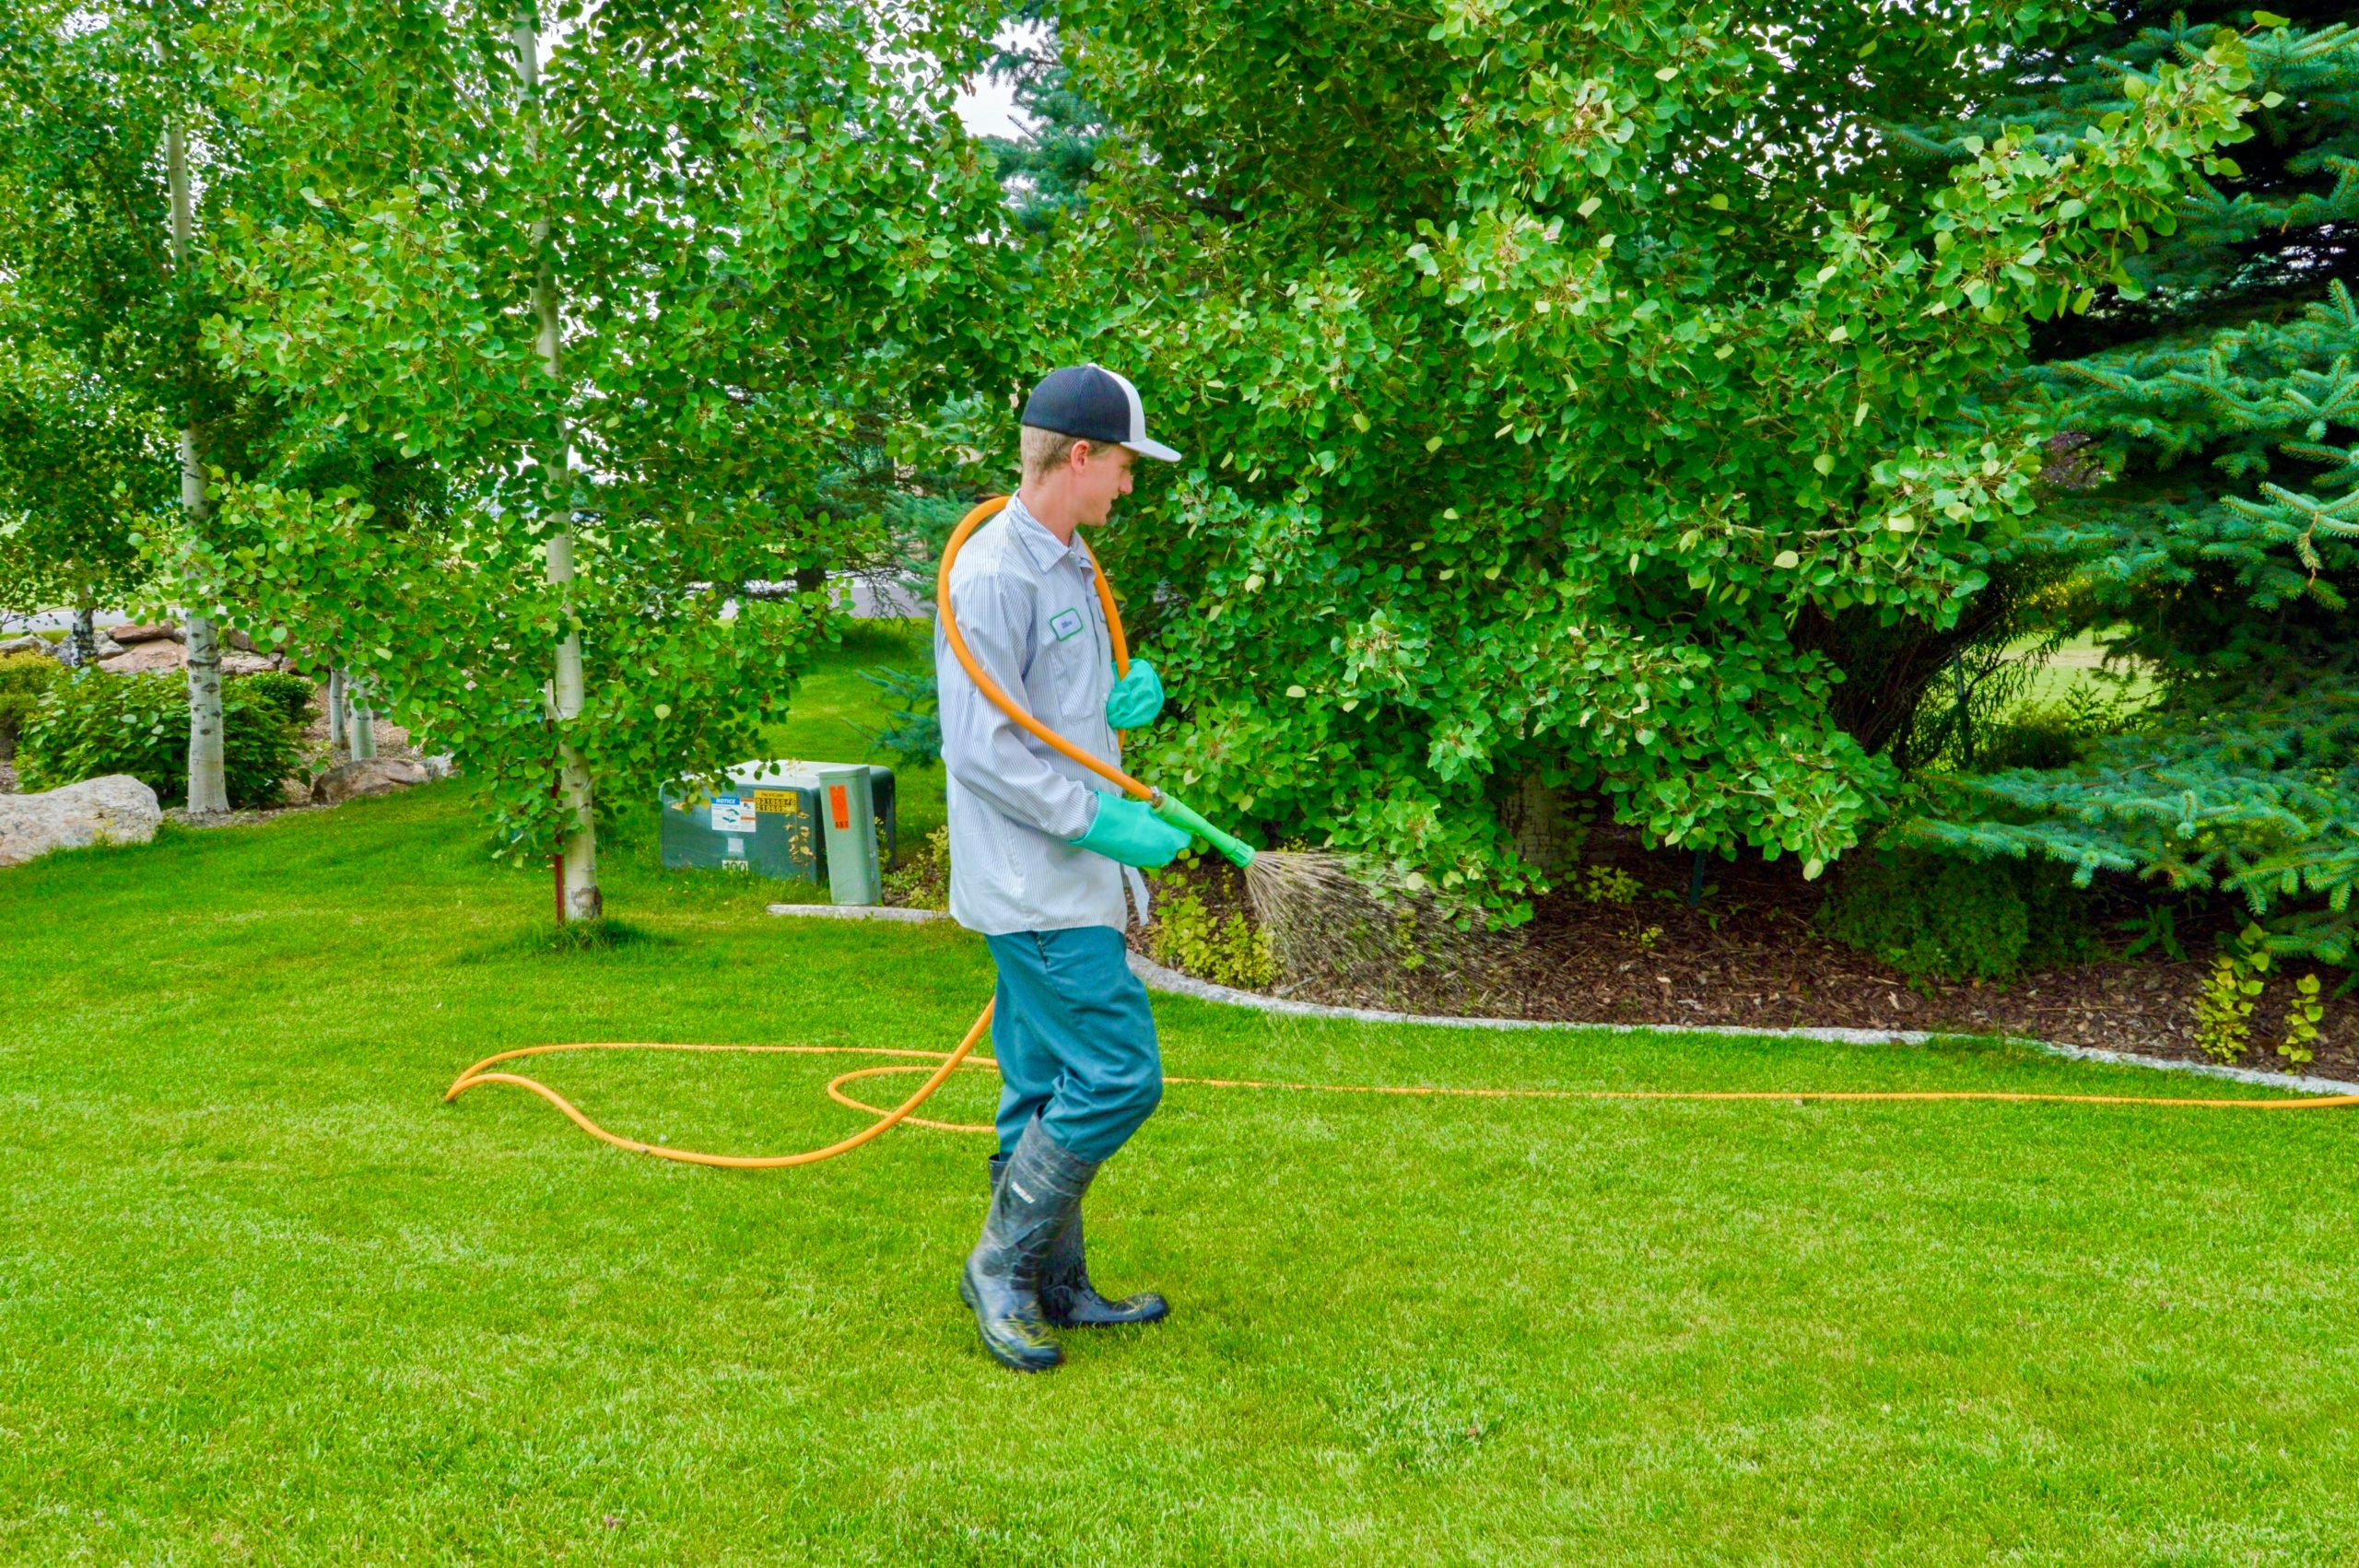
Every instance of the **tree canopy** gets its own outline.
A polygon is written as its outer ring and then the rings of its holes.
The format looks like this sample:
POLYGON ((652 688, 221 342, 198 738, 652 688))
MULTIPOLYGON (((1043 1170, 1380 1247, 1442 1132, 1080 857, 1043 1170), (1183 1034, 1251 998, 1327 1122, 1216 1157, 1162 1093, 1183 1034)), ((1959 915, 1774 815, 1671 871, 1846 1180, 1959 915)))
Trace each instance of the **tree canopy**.
POLYGON ((825 571, 862 547, 862 521, 814 498, 853 447, 884 444, 898 412, 973 378, 1003 222, 987 164, 948 120, 947 55, 975 44, 881 7, 679 3, 553 8, 531 87, 519 77, 518 10, 504 5, 254 6, 240 30, 215 41, 248 112, 278 127, 294 216, 244 227, 235 238, 235 304, 212 323, 213 351, 290 410, 281 468, 225 492, 211 570, 225 594, 250 599, 299 640, 331 649, 390 713, 454 749, 493 797, 506 844, 535 859, 577 830, 574 802, 552 798, 569 750, 607 799, 748 755, 825 629, 825 571), (583 692, 572 712, 550 659, 573 638, 583 692), (424 464, 435 480, 421 491, 384 483, 405 464, 424 464))
POLYGON ((1853 844, 1890 802, 1897 772, 1840 719, 1845 643, 1891 626, 1952 627, 2030 509, 2044 429, 1974 396, 2025 354, 2031 322, 2087 306, 2244 128, 2245 44, 2232 32, 2139 75, 2124 103, 2060 146, 2024 128, 1970 137, 1955 165, 1930 165, 1896 128, 1966 119, 2015 49, 2071 36, 2092 14, 2048 5, 1909 8, 1446 4, 1428 15, 1334 4, 1273 8, 1210 0, 1153 7, 1076 0, 1060 12, 1077 88, 1121 128, 1042 286, 1049 357, 1093 356, 1135 375, 1162 425, 1187 431, 1190 459, 1109 550, 1118 579, 1150 602, 1178 712, 1154 733, 1155 766, 1274 833, 1328 834, 1505 895, 1529 882, 1500 808, 1529 780, 1598 791, 1654 842, 1799 855, 1813 872, 1853 844))

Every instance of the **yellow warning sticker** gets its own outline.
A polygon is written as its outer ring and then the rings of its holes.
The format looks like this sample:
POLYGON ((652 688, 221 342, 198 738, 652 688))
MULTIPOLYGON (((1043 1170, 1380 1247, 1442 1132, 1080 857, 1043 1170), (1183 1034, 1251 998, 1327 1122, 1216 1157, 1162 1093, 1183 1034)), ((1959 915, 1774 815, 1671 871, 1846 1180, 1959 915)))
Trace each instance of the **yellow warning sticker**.
POLYGON ((753 795, 757 812, 792 814, 799 811, 799 799, 793 792, 782 790, 756 790, 753 795))

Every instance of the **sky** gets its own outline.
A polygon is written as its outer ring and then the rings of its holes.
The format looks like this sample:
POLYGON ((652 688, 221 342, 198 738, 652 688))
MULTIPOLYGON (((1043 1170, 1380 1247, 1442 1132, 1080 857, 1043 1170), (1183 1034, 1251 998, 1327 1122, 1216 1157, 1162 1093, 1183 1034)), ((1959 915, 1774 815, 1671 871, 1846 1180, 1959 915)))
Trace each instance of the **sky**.
POLYGON ((957 112, 971 135, 1015 138, 1025 129, 1025 119, 1015 111, 1013 83, 980 75, 963 87, 956 101, 957 112))
MULTIPOLYGON (((1017 138, 1029 127, 1029 118, 1015 109, 1013 82, 992 79, 988 73, 978 73, 958 94, 955 109, 971 135, 1017 138)), ((1037 49, 1047 34, 1039 26, 1012 22, 1003 27, 996 41, 1003 49, 1026 43, 1037 49)))

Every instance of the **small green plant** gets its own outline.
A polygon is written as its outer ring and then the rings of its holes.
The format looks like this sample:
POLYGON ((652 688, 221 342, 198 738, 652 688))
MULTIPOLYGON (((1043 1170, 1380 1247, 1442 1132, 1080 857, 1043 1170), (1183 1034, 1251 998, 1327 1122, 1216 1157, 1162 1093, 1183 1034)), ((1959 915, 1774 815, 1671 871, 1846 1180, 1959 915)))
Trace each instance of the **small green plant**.
POLYGON ((1915 852, 1862 857, 1852 862, 1816 919, 1820 928, 1836 940, 1871 954, 1907 977, 1952 980, 2005 980, 2019 973, 2030 937, 2030 911, 2016 884, 2015 867, 1915 852))
POLYGON ((0 656, 0 756, 12 753, 22 727, 37 708, 41 696, 67 675, 64 667, 52 659, 35 652, 0 656))
POLYGON ((226 686, 236 688, 257 701, 276 707, 290 723, 299 726, 307 722, 319 687, 311 680, 292 672, 271 670, 227 677, 226 686))
MULTIPOLYGON (((166 804, 184 798, 189 739, 189 715, 186 681, 177 672, 123 675, 95 672, 53 685, 22 731, 18 761, 24 789, 39 791, 110 774, 127 774, 148 785, 166 804)), ((272 805, 283 799, 282 781, 296 771, 299 759, 296 728, 286 714, 284 699, 266 687, 258 691, 244 677, 224 681, 222 701, 226 785, 233 807, 272 805)))
POLYGON ((2310 1063, 2315 1059, 2315 1045, 2320 1035, 2324 1015, 2320 981, 2315 973, 2306 974, 2295 982, 2295 996, 2289 1004, 2284 1022, 2284 1032, 2277 1051, 2287 1060, 2289 1071, 2294 1066, 2310 1063))
POLYGON ((1238 913, 1217 920, 1194 893, 1167 894, 1159 900, 1151 945, 1156 961, 1218 984, 1252 988, 1265 987, 1276 980, 1277 967, 1270 938, 1238 913))
POLYGON ((2259 946, 2259 928, 2248 925, 2235 946, 2219 953, 2199 992, 2196 1003, 2197 1044, 2213 1060, 2227 1062, 2241 1057, 2249 1040, 2251 1016, 2262 989, 2271 956, 2259 946))
POLYGON ((1636 878, 1617 868, 1592 864, 1584 870, 1581 896, 1591 905, 1621 905, 1630 903, 1641 890, 1641 885, 1636 878))
POLYGON ((920 847, 903 859, 900 864, 884 874, 883 884, 886 903, 910 907, 944 910, 948 907, 949 855, 947 825, 933 828, 920 847))
POLYGON ((2158 904, 2148 908, 2143 915, 2120 921, 2114 928, 2128 934, 2133 939, 2121 951, 2125 958, 2137 956, 2150 947, 2159 947, 2165 955, 2175 961, 2184 961, 2186 954, 2175 933, 2175 907, 2167 904, 2158 904))
POLYGON ((1641 951, 1648 954, 1653 953, 1662 934, 1662 928, 1659 926, 1648 926, 1635 933, 1634 940, 1641 951))

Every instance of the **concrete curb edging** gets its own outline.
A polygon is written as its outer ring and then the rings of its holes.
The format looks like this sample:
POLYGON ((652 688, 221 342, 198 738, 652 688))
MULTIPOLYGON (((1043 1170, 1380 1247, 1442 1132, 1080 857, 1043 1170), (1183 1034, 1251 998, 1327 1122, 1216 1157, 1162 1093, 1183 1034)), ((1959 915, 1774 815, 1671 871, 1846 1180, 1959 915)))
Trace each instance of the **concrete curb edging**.
POLYGON ((849 919, 873 919, 910 923, 926 922, 947 919, 943 911, 901 907, 770 904, 766 908, 771 916, 796 916, 849 919))
MULTIPOLYGON (((1415 1014, 1297 1001, 1213 984, 1168 968, 1133 952, 1129 959, 1131 968, 1150 989, 1288 1016, 1501 1031, 1551 1029, 1638 1035, 1711 1035, 1734 1037, 1794 1039, 1838 1043, 1925 1045, 1947 1038, 1985 1038, 1917 1031, 1834 1027, 1752 1027, 1720 1024, 1672 1025, 1603 1024, 1415 1014)), ((2315 1076, 2271 1073, 2250 1069, 2176 1060, 2008 1036, 2003 1039, 2074 1059, 2197 1075, 2322 1095, 2359 1094, 2359 1084, 2315 1076)))
MULTIPOLYGON (((1926 1045, 1946 1038, 1986 1038, 1920 1031, 1864 1029, 1835 1026, 1753 1027, 1721 1024, 1630 1024, 1417 1014, 1297 1001, 1214 984, 1168 968, 1134 952, 1128 954, 1130 969, 1151 989, 1279 1015, 1375 1023, 1497 1031, 1537 1030, 1582 1030, 1627 1035, 1708 1035, 1733 1037, 1791 1039, 1852 1044, 1926 1045)), ((2189 1074, 2321 1095, 2359 1094, 2359 1084, 2323 1077, 2271 1073, 2250 1069, 2183 1061, 2007 1036, 1993 1036, 2072 1059, 2189 1074)), ((770 904, 770 915, 916 922, 947 919, 945 912, 897 907, 770 904)))

